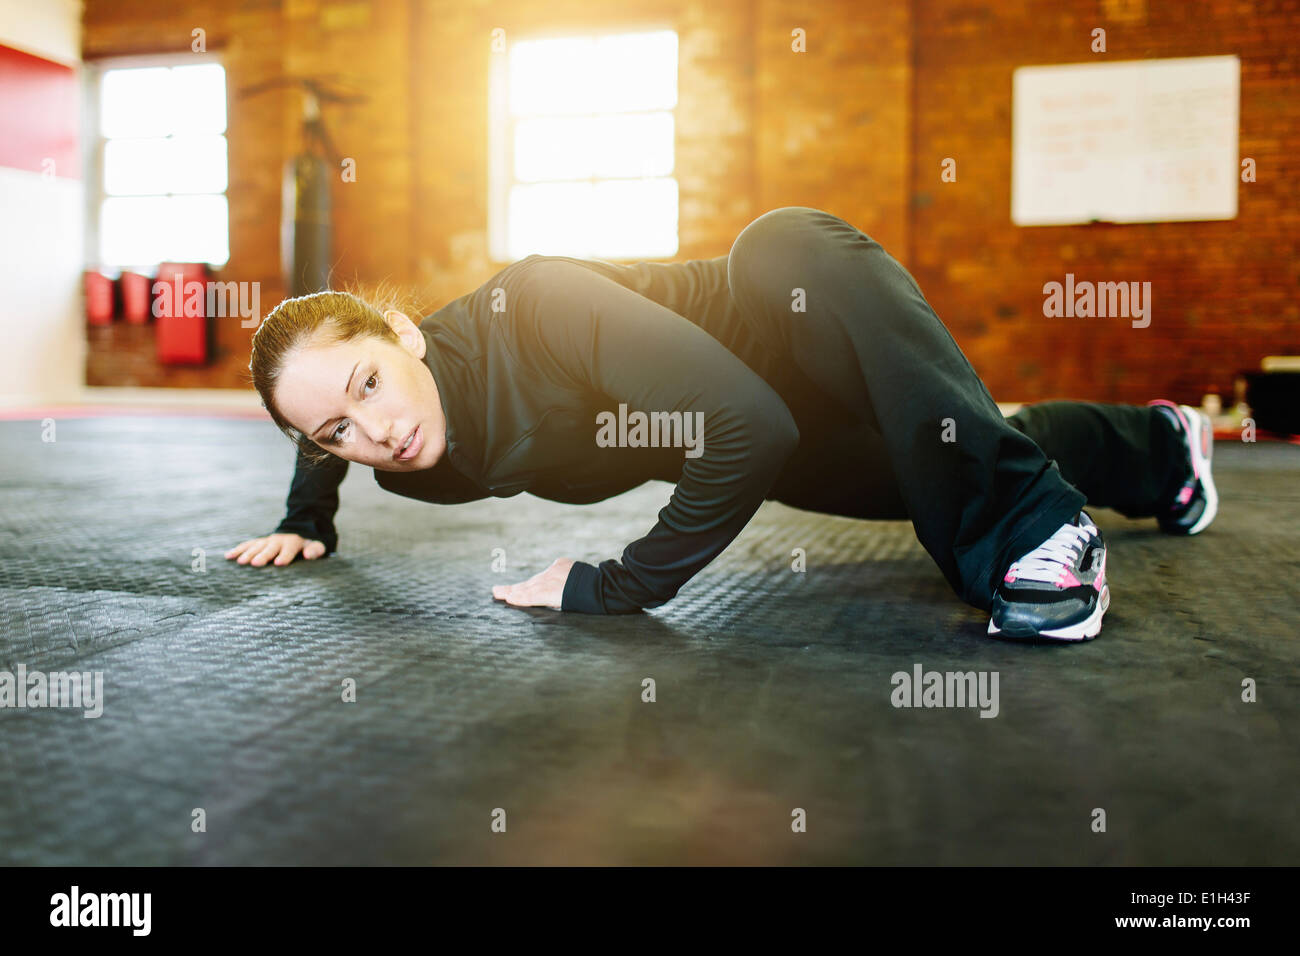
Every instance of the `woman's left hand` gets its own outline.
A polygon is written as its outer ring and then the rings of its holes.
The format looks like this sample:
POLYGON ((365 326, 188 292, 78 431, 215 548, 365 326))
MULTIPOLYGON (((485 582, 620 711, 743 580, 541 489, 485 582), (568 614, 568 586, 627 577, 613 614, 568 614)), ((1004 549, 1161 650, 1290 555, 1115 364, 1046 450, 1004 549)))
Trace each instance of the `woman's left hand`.
POLYGON ((567 579, 575 559, 561 558, 555 560, 548 568, 525 581, 511 585, 497 585, 492 587, 494 599, 503 600, 513 606, 528 607, 547 607, 561 611, 562 596, 567 579))

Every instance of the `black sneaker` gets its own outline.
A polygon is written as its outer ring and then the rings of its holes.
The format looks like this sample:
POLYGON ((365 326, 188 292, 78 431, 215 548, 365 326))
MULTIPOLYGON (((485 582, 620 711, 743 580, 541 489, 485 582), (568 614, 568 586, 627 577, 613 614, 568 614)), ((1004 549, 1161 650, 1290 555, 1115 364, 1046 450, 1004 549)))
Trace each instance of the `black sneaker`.
POLYGON ((1196 535, 1212 522, 1217 513, 1218 498, 1211 471, 1214 438, 1212 424, 1208 418, 1194 408, 1164 400, 1148 402, 1166 415, 1182 437, 1187 451, 1192 476, 1181 488, 1167 511, 1157 516, 1159 527, 1168 534, 1196 535))
POLYGON ((1081 511, 1039 546, 1012 563, 994 595, 988 633, 1009 638, 1042 638, 1065 641, 1080 641, 1096 638, 1111 599, 1106 576, 1106 550, 1101 533, 1085 512, 1081 511))

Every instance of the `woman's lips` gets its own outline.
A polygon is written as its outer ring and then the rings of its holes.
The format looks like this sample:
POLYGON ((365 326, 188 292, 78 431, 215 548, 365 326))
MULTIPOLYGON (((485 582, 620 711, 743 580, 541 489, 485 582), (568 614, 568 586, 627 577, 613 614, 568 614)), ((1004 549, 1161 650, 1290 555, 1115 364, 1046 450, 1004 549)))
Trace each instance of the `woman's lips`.
POLYGON ((412 459, 419 453, 423 446, 423 438, 421 426, 417 426, 414 432, 414 436, 411 440, 405 452, 398 456, 396 460, 403 461, 412 459))

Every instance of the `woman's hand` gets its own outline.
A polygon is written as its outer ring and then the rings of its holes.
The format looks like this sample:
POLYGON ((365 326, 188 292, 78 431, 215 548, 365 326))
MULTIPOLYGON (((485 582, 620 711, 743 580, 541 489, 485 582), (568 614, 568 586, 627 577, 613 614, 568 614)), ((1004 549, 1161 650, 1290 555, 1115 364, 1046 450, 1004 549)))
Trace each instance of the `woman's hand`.
POLYGON ((575 559, 561 558, 555 560, 548 568, 527 580, 513 585, 497 585, 492 588, 494 599, 503 600, 511 605, 522 607, 537 606, 561 610, 562 596, 567 579, 575 559))
POLYGON ((250 564, 258 568, 273 560, 275 565, 286 565, 292 562, 300 552, 305 559, 310 560, 320 557, 325 554, 326 549, 323 542, 291 533, 278 533, 245 541, 225 553, 225 559, 237 558, 239 564, 250 564))

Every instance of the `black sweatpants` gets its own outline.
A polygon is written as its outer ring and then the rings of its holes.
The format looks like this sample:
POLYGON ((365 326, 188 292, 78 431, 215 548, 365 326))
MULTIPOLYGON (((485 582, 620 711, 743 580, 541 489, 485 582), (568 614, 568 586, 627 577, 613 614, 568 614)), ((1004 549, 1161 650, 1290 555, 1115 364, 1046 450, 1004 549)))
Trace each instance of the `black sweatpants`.
MULTIPOLYGON (((987 610, 1008 563, 1047 539, 1084 505, 1111 507, 1131 517, 1154 515, 1169 504, 1187 475, 1186 457, 1176 431, 1156 408, 1071 402, 1033 404, 1006 418, 909 273, 879 243, 833 214, 807 207, 783 207, 758 217, 738 235, 728 258, 728 286, 738 308, 824 399, 855 416, 856 426, 809 442, 832 450, 817 461, 824 480, 827 469, 851 468, 855 473, 823 481, 813 474, 816 451, 801 469, 805 487, 787 499, 805 508, 846 514, 838 488, 849 487, 869 499, 863 516, 911 518, 918 539, 964 601, 987 610)), ((805 437, 818 431, 817 397, 794 385, 782 391, 805 437)))

